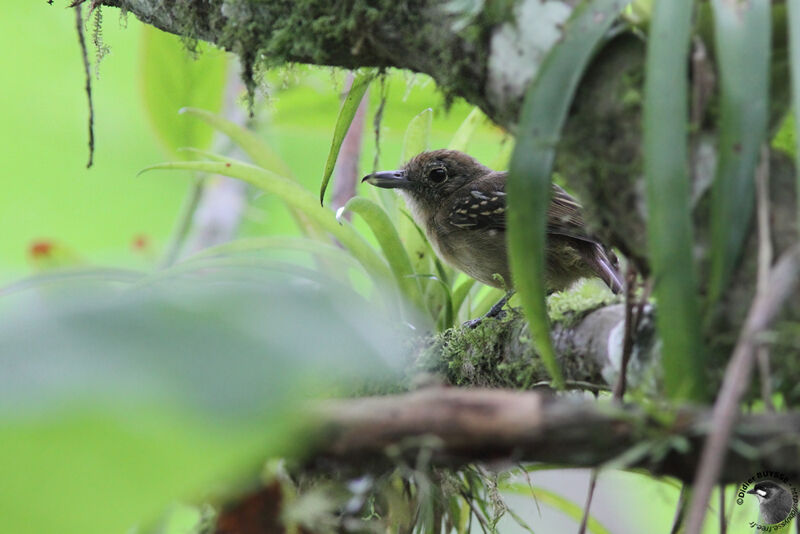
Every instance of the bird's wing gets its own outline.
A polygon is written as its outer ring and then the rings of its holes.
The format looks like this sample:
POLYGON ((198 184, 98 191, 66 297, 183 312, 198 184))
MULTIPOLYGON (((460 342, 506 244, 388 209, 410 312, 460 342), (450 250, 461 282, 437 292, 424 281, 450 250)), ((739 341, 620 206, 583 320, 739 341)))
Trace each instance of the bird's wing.
MULTIPOLYGON (((470 184, 452 197, 447 221, 454 226, 465 229, 491 229, 506 230, 506 200, 505 183, 496 182, 485 184, 470 184)), ((595 240, 586 235, 584 228, 584 222, 580 212, 581 208, 577 201, 559 186, 553 184, 552 198, 548 208, 547 221, 547 229, 548 233, 594 242, 595 240)))
POLYGON ((506 194, 501 187, 496 187, 493 183, 487 186, 482 184, 478 185, 470 184, 451 198, 448 214, 448 221, 451 225, 464 229, 493 229, 504 230, 506 225, 505 213, 506 209, 506 194))
POLYGON ((553 184, 551 201, 548 207, 547 220, 547 233, 552 234, 559 235, 591 242, 596 242, 596 240, 586 234, 583 217, 582 217, 580 204, 560 186, 553 184))

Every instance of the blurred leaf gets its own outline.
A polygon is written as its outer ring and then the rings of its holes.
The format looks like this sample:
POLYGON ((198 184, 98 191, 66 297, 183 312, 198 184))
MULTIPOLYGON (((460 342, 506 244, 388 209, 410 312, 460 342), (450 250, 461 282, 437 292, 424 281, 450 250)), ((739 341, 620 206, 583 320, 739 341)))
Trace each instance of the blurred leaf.
POLYGON ((333 173, 341 146, 363 97, 372 81, 377 75, 377 69, 371 68, 360 71, 354 78, 347 96, 341 106, 334 130, 332 142, 324 170, 320 193, 320 204, 322 204, 329 181, 333 173))
POLYGON ((322 256, 345 267, 357 269, 364 273, 363 266, 354 257, 341 248, 336 246, 310 239, 301 237, 270 236, 256 237, 241 238, 219 245, 206 248, 187 258, 180 263, 188 263, 198 259, 219 256, 227 256, 279 249, 286 249, 302 251, 318 256, 322 256))
POLYGON ((432 126, 432 122, 433 112, 431 108, 427 108, 414 117, 409 123, 405 133, 402 150, 401 164, 405 163, 416 155, 429 149, 430 143, 430 134, 432 126))
MULTIPOLYGON (((287 164, 265 143, 251 131, 221 117, 203 110, 191 108, 181 108, 180 113, 188 113, 199 118, 219 131, 225 134, 239 146, 251 159, 257 165, 271 172, 287 178, 293 178, 292 173, 287 164)), ((322 240, 322 237, 303 213, 290 207, 290 212, 298 226, 305 235, 322 240)), ((191 147, 183 147, 178 150, 194 154, 199 154, 213 161, 227 161, 225 157, 211 152, 191 147)))
POLYGON ((205 271, 202 281, 151 285, 144 291, 95 293, 89 298, 80 290, 55 298, 31 291, 0 299, 0 411, 1 472, 0 503, 3 530, 20 534, 47 532, 65 534, 93 532, 127 532, 179 498, 191 498, 223 489, 243 475, 252 476, 267 455, 302 455, 307 420, 300 410, 309 398, 352 389, 362 380, 397 376, 403 344, 391 320, 350 291, 337 291, 327 286, 310 286, 290 275, 249 281, 228 270, 205 271))
POLYGON ((480 109, 476 106, 472 110, 468 116, 463 121, 454 135, 448 147, 450 150, 466 151, 469 143, 479 126, 487 119, 480 109))
POLYGON ((508 180, 508 236, 510 259, 515 286, 519 292, 525 313, 529 321, 534 346, 539 354, 556 388, 563 388, 564 382, 551 342, 545 297, 545 273, 546 217, 551 194, 551 177, 555 149, 576 87, 591 55, 619 13, 628 2, 624 0, 599 0, 592 2, 584 1, 576 8, 563 28, 561 39, 554 45, 541 65, 533 82, 527 90, 521 114, 519 133, 512 158, 508 180))
POLYGON ((647 53, 644 110, 644 165, 647 195, 649 256, 655 282, 654 294, 658 303, 657 326, 663 345, 664 384, 667 394, 674 399, 701 399, 704 391, 704 354, 701 342, 697 290, 692 254, 693 243, 689 197, 687 145, 688 117, 687 66, 693 0, 675 0, 667 2, 656 2, 651 23, 651 36, 647 53))
POLYGON ((509 165, 512 154, 514 143, 508 140, 501 145, 500 150, 491 163, 490 168, 497 170, 507 169, 509 165))
POLYGON ((366 221, 375 236, 394 275, 398 287, 404 296, 414 307, 416 312, 423 310, 422 294, 418 280, 414 277, 415 273, 412 267, 411 262, 394 225, 384 210, 377 204, 363 197, 352 197, 337 214, 337 219, 341 220, 341 216, 345 211, 350 211, 359 215, 366 221))
MULTIPOLYGON (((497 488, 502 492, 507 492, 522 495, 528 495, 540 502, 557 509, 564 513, 579 523, 582 519, 583 515, 583 511, 582 507, 560 495, 540 487, 520 483, 508 482, 500 482, 497 488)), ((594 518, 590 516, 587 523, 587 530, 596 534, 611 534, 609 530, 594 518)))
MULTIPOLYGON (((418 228, 415 221, 409 215, 404 216, 398 213, 396 224, 401 238, 407 249, 415 272, 422 274, 429 274, 433 272, 436 257, 422 230, 418 228)), ((418 154, 429 149, 433 113, 431 108, 427 108, 412 118, 407 127, 404 136, 401 159, 403 164, 418 154)), ((427 282, 424 286, 430 309, 436 307, 431 301, 441 298, 440 290, 427 282)))
POLYGON ((166 170, 188 170, 218 174, 240 179, 280 198, 286 203, 302 212, 315 224, 329 233, 351 252, 354 256, 378 282, 390 278, 390 271, 387 265, 372 247, 348 224, 340 224, 332 211, 319 205, 312 194, 293 181, 261 168, 227 158, 223 161, 215 162, 174 162, 158 164, 145 168, 141 172, 161 169, 166 170))
POLYGON ((771 37, 770 2, 733 3, 723 0, 713 0, 715 27, 715 46, 718 62, 720 97, 720 115, 717 171, 712 189, 711 214, 711 258, 709 288, 709 313, 726 289, 751 225, 755 193, 755 172, 766 136, 769 107, 769 72, 771 37))
POLYGON ((796 196, 798 233, 800 234, 800 136, 797 135, 797 124, 800 124, 800 0, 788 0, 788 17, 791 70, 793 112, 794 118, 794 140, 795 142, 794 151, 796 171, 796 181, 795 192, 796 196))
POLYGON ((452 298, 453 302, 454 313, 459 313, 463 304, 466 300, 470 290, 474 287, 477 282, 476 279, 468 278, 455 287, 452 298))
POLYGON ((198 43, 199 55, 194 59, 179 38, 150 26, 143 25, 139 55, 140 73, 140 90, 149 120, 157 136, 170 155, 177 155, 177 148, 185 146, 204 148, 210 146, 213 131, 208 126, 194 122, 176 120, 177 111, 187 105, 217 111, 221 108, 227 76, 227 57, 223 51, 198 43))
POLYGON ((74 282, 82 280, 103 285, 116 283, 123 284, 129 284, 134 283, 144 277, 145 273, 133 270, 113 268, 98 268, 75 267, 71 268, 60 268, 47 271, 18 281, 0 288, 0 297, 7 296, 31 288, 42 288, 52 285, 58 286, 68 282, 74 282))
POLYGON ((291 177, 292 173, 287 164, 273 151, 271 147, 251 131, 221 116, 202 109, 186 107, 180 109, 180 114, 186 114, 198 118, 216 130, 225 134, 245 152, 255 164, 265 169, 285 177, 291 177))

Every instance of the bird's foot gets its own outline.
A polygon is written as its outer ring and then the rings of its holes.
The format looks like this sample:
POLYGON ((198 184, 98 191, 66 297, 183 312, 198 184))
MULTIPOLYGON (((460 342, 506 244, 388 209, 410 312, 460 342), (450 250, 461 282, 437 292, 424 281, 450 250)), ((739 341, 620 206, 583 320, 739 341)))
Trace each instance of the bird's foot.
POLYGON ((469 329, 473 329, 480 325, 485 319, 493 318, 499 320, 500 320, 506 317, 507 313, 503 308, 514 293, 514 291, 509 291, 506 295, 497 302, 484 316, 464 322, 463 326, 469 329))

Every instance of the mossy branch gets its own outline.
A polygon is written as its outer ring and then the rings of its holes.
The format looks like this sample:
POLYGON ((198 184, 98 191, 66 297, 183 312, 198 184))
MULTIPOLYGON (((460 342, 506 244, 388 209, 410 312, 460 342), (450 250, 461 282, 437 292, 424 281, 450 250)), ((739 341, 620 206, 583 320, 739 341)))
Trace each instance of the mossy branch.
MULTIPOLYGON (((479 461, 538 462, 583 467, 642 468, 653 474, 672 476, 684 481, 691 481, 699 460, 700 444, 709 431, 711 418, 708 410, 688 408, 676 411, 648 412, 631 406, 621 407, 608 403, 561 398, 541 393, 497 390, 448 388, 430 388, 403 395, 367 398, 326 404, 317 411, 323 430, 309 457, 309 465, 324 469, 381 468, 403 459, 412 465, 420 452, 430 457, 433 465, 456 467, 479 461)), ((800 480, 800 413, 794 411, 743 416, 736 422, 720 481, 727 483, 741 481, 759 471, 776 470, 795 480, 800 480)))

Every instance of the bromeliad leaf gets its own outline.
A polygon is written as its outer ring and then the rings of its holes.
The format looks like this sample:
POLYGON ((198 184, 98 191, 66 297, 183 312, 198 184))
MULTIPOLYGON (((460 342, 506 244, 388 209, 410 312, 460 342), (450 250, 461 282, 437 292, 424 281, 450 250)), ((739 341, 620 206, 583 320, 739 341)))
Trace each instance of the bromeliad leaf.
POLYGON ((350 211, 359 215, 366 221, 379 243, 386 259, 394 275, 397 284, 405 298, 413 305, 417 312, 423 309, 422 295, 420 287, 407 252, 394 225, 384 210, 377 204, 363 197, 353 197, 337 212, 337 219, 341 221, 341 216, 345 211, 350 211))
POLYGON ((553 46, 537 72, 536 78, 527 91, 523 105, 518 138, 512 157, 508 181, 509 218, 508 223, 510 263, 526 316, 529 320, 534 345, 557 388, 562 388, 564 383, 551 342, 545 297, 544 262, 546 215, 551 192, 551 176, 556 144, 577 84, 592 53, 619 13, 628 2, 624 0, 599 0, 592 2, 584 1, 575 10, 563 29, 562 39, 553 46))
MULTIPOLYGON (((800 124, 800 0, 788 0, 788 5, 790 40, 790 54, 792 89, 792 97, 795 131, 795 157, 796 167, 800 170, 800 135, 797 134, 797 129, 800 124)), ((800 234, 800 172, 798 172, 796 178, 796 197, 798 234, 800 234)))
POLYGON ((714 305, 727 287, 751 223, 755 192, 754 176, 762 144, 766 142, 768 114, 771 33, 770 2, 733 3, 722 0, 713 0, 712 4, 715 24, 715 38, 719 67, 720 98, 719 157, 716 175, 712 191, 711 216, 711 268, 709 286, 709 312, 713 313, 714 305))
POLYGON ((349 225, 339 224, 332 211, 321 206, 314 198, 312 194, 293 181, 262 168, 233 160, 227 160, 220 162, 168 162, 148 167, 139 172, 158 170, 188 170, 218 174, 240 179, 280 198, 290 206, 299 210, 319 228, 329 233, 351 252, 356 259, 364 266, 368 273, 378 281, 383 281, 391 277, 390 271, 386 263, 368 243, 349 225))
POLYGON ((466 151, 469 143, 477 129, 486 119, 480 108, 474 107, 458 128, 451 141, 448 148, 452 150, 466 151))
POLYGON ((186 114, 198 118, 216 130, 226 135, 242 149, 256 165, 285 177, 290 177, 292 173, 287 164, 274 152, 272 148, 251 131, 214 113, 201 109, 189 107, 185 107, 180 110, 180 114, 186 114))
POLYGON ((354 79, 349 92, 341 106, 334 130, 333 139, 324 170, 320 193, 320 205, 324 200, 324 196, 331 176, 332 176, 341 146, 362 99, 372 81, 378 73, 377 69, 366 69, 357 74, 354 79))
POLYGON ((664 383, 667 394, 674 399, 699 399, 704 393, 704 355, 700 334, 700 317, 697 299, 697 288, 692 257, 693 240, 690 213, 687 144, 688 117, 686 64, 689 48, 692 0, 672 0, 668 2, 656 2, 647 54, 644 109, 644 165, 647 195, 649 255, 655 281, 654 294, 658 303, 657 327, 663 344, 664 383))
POLYGON ((433 112, 431 108, 427 108, 417 115, 410 121, 405 133, 403 144, 401 160, 401 165, 416 155, 428 149, 430 144, 430 134, 432 126, 432 122, 433 112))

